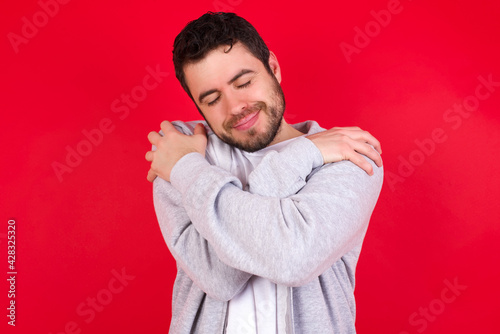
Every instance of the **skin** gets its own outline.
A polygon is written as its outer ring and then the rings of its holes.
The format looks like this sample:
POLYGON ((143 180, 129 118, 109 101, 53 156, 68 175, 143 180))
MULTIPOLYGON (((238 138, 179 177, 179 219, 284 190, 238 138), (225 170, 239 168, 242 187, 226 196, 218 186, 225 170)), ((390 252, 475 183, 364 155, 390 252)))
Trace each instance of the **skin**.
MULTIPOLYGON (((208 53, 206 57, 199 61, 185 66, 184 70, 187 84, 196 104, 214 133, 228 144, 250 152, 299 136, 304 135, 284 121, 283 114, 285 105, 280 86, 281 80, 281 70, 276 56, 271 51, 269 61, 272 74, 267 71, 261 61, 255 57, 240 43, 236 43, 228 53, 228 46, 222 46, 208 53)), ((334 128, 315 134, 307 136, 319 149, 323 157, 324 163, 337 162, 343 160, 350 160, 372 176, 373 172, 371 164, 366 161, 362 154, 373 160, 377 166, 382 166, 380 143, 371 134, 356 127, 334 128)), ((186 154, 195 152, 204 156, 207 143, 206 131, 201 123, 197 125, 192 136, 179 133, 169 121, 163 121, 160 126, 165 136, 153 131, 149 133, 148 139, 158 150, 146 152, 146 160, 152 163, 147 178, 151 182, 158 176, 170 182, 170 173, 176 162, 186 154)))
POLYGON ((208 54, 204 59, 199 62, 185 66, 185 74, 187 83, 197 105, 215 134, 230 145, 238 147, 247 151, 254 151, 303 134, 286 123, 283 117, 284 107, 284 98, 280 87, 281 77, 280 67, 275 55, 271 52, 269 60, 269 64, 273 74, 269 73, 261 62, 256 58, 240 43, 236 43, 228 53, 224 52, 228 47, 222 46, 208 54), (253 123, 252 127, 246 128, 253 123))

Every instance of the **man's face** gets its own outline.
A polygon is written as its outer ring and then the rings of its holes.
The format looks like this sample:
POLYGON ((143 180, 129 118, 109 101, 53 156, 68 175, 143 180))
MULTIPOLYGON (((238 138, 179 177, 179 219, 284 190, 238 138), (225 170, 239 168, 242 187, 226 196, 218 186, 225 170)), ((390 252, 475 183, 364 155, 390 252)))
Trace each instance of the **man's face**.
POLYGON ((249 152, 257 151, 271 144, 280 128, 285 106, 284 97, 279 83, 281 79, 279 65, 273 54, 270 58, 270 65, 275 75, 271 75, 265 68, 261 61, 255 57, 240 43, 236 43, 228 53, 224 52, 229 46, 222 46, 210 52, 202 60, 184 67, 186 81, 195 102, 201 111, 205 119, 215 134, 226 143, 249 152))

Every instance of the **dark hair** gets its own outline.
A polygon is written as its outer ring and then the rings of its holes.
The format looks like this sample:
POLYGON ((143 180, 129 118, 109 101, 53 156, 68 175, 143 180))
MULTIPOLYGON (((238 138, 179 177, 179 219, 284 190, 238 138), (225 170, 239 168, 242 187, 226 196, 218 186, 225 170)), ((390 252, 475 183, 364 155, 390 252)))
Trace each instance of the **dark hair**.
POLYGON ((272 75, 272 71, 269 65, 269 49, 254 27, 246 20, 233 13, 217 12, 208 12, 199 18, 188 23, 175 39, 173 51, 173 60, 176 76, 184 90, 188 93, 189 97, 194 100, 187 86, 183 69, 184 65, 198 61, 202 59, 211 51, 222 45, 226 45, 230 47, 224 52, 229 52, 235 43, 240 42, 257 58, 261 61, 268 72, 272 75))

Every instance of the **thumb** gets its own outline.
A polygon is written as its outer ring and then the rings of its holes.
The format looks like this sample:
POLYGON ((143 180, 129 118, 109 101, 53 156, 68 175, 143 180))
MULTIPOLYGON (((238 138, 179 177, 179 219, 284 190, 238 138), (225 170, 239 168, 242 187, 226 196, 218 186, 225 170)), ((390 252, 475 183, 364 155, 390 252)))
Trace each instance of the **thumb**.
POLYGON ((193 135, 202 135, 206 137, 207 135, 205 128, 202 123, 198 123, 195 127, 193 133, 193 135))

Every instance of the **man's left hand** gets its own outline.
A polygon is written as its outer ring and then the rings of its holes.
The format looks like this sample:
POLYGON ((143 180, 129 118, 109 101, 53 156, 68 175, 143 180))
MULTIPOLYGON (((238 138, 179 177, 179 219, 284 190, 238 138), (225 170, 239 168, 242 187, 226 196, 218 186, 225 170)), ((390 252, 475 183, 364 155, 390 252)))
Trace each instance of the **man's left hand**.
POLYGON ((323 157, 324 163, 330 163, 345 160, 349 160, 364 170, 370 175, 373 175, 373 168, 367 160, 362 157, 364 155, 371 159, 378 167, 382 167, 382 159, 380 155, 382 152, 380 142, 368 132, 362 130, 358 127, 335 127, 333 128, 307 136, 319 149, 323 157))
POLYGON ((146 179, 151 182, 158 176, 170 182, 170 174, 175 164, 184 156, 193 152, 201 154, 204 158, 207 144, 207 135, 204 126, 200 123, 195 126, 193 135, 185 135, 181 133, 168 121, 161 122, 161 128, 163 132, 163 137, 157 132, 152 131, 148 135, 148 139, 152 145, 156 146, 156 151, 148 151, 145 157, 147 161, 151 162, 151 166, 146 179))

